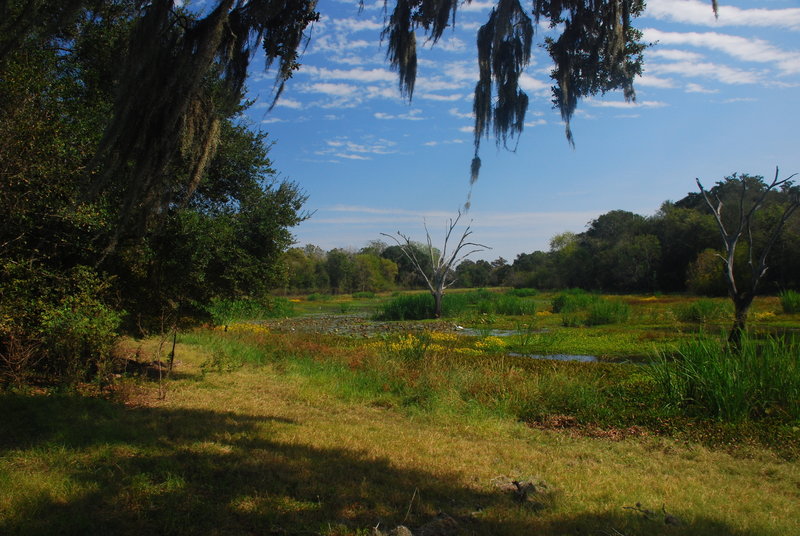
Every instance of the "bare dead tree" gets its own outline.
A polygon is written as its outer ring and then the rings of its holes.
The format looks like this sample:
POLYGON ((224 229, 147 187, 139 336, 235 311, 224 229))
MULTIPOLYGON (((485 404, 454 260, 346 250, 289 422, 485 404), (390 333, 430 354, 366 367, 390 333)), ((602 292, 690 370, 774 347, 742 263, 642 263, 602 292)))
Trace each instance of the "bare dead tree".
POLYGON ((397 236, 380 233, 396 242, 417 271, 424 279, 434 299, 434 317, 439 319, 441 315, 442 299, 444 292, 455 280, 452 269, 460 262, 470 255, 490 248, 482 244, 468 241, 469 237, 472 233, 471 224, 466 227, 456 245, 452 250, 448 251, 450 241, 462 215, 460 209, 457 218, 449 220, 442 250, 439 254, 434 247, 432 239, 426 223, 424 224, 426 235, 427 246, 424 259, 412 242, 410 237, 397 230, 397 236), (425 269, 429 264, 430 270, 425 269))
POLYGON ((712 194, 704 188, 698 178, 696 181, 706 203, 713 213, 725 246, 725 256, 720 255, 725 267, 725 277, 729 295, 734 303, 734 321, 728 340, 733 345, 738 345, 745 327, 749 309, 756 294, 758 284, 767 271, 767 256, 777 240, 786 222, 800 205, 800 192, 793 186, 792 179, 798 174, 794 174, 784 179, 779 179, 779 170, 776 166, 774 179, 750 201, 746 200, 748 189, 746 177, 742 177, 738 200, 738 212, 734 215, 730 229, 725 224, 723 216, 723 203, 717 194, 712 194), (789 202, 783 209, 781 216, 770 231, 766 233, 766 241, 761 244, 754 244, 753 233, 754 215, 764 202, 769 193, 780 189, 789 195, 789 202), (749 278, 737 277, 735 266, 736 248, 743 241, 747 250, 747 264, 750 270, 749 278))

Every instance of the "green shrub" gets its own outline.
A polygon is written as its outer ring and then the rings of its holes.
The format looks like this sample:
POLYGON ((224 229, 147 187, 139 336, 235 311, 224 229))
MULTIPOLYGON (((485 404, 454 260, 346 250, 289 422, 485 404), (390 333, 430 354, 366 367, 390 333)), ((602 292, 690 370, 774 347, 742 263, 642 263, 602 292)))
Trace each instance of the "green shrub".
MULTIPOLYGON (((536 310, 534 302, 513 296, 493 293, 482 288, 477 291, 450 293, 444 295, 442 301, 442 317, 455 317, 471 311, 483 314, 526 315, 534 314, 536 310)), ((432 318, 434 310, 434 300, 430 294, 409 294, 399 296, 390 300, 382 306, 377 318, 383 320, 416 320, 432 318)))
POLYGON ((703 337, 681 344, 673 360, 662 354, 649 370, 658 385, 665 405, 687 414, 706 416, 732 422, 774 416, 790 421, 800 419, 800 363, 797 358, 800 353, 800 340, 796 337, 771 337, 761 340, 744 335, 737 350, 718 340, 703 337))
POLYGON ((709 299, 702 299, 686 304, 680 304, 672 309, 674 315, 680 322, 689 323, 706 323, 721 320, 729 317, 732 313, 731 308, 729 303, 716 301, 709 299))
POLYGON ((589 304, 585 321, 586 326, 622 323, 628 320, 630 312, 629 306, 623 302, 603 299, 597 299, 589 304))
POLYGON ((309 294, 306 298, 307 301, 327 301, 332 299, 332 296, 328 294, 318 293, 311 293, 313 294, 309 294))
POLYGON ((779 296, 783 312, 786 314, 791 314, 800 313, 800 293, 790 290, 781 292, 779 296))
POLYGON ((562 292, 552 299, 551 305, 553 313, 569 313, 584 309, 591 303, 598 299, 596 295, 590 294, 581 289, 571 289, 562 292))
POLYGON ((540 293, 537 289, 529 288, 514 288, 508 290, 507 294, 521 298, 536 296, 540 293))
POLYGON ((361 292, 356 292, 352 294, 352 298, 357 299, 368 299, 375 298, 376 296, 375 292, 367 291, 359 291, 361 292))
POLYGON ((267 298, 259 300, 247 299, 232 300, 215 298, 206 308, 207 312, 211 315, 214 325, 227 326, 234 322, 246 320, 250 321, 291 316, 293 312, 292 304, 286 298, 267 298))
POLYGON ((419 320, 433 317, 434 309, 434 301, 432 296, 427 293, 421 293, 417 294, 402 294, 388 301, 381 306, 376 318, 380 320, 419 320))
POLYGON ((536 311, 536 307, 534 302, 530 300, 525 300, 513 295, 500 295, 494 302, 494 312, 498 314, 507 315, 533 315, 536 311))
POLYGON ((103 298, 110 286, 109 281, 90 267, 79 266, 65 273, 53 273, 34 265, 8 265, 0 266, 0 276, 5 281, 0 297, 0 379, 20 382, 37 375, 48 382, 69 383, 106 375, 111 367, 111 351, 121 320, 121 313, 110 307, 103 298))

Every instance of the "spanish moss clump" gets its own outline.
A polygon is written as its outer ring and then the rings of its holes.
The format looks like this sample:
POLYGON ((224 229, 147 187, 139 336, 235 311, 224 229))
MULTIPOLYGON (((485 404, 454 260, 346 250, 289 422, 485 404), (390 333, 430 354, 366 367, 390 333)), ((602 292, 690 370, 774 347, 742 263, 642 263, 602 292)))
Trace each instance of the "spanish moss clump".
MULTIPOLYGON (((475 117, 474 139, 475 155, 471 167, 471 184, 477 180, 480 166, 479 151, 482 138, 492 134, 498 143, 506 147, 522 132, 529 99, 518 83, 530 60, 535 24, 547 19, 551 28, 565 28, 559 37, 545 39, 545 46, 556 65, 553 71, 553 105, 559 109, 566 124, 566 135, 569 142, 575 144, 569 124, 580 98, 621 88, 626 99, 633 100, 635 96, 632 83, 635 76, 641 72, 641 53, 646 46, 639 42, 642 34, 630 26, 631 19, 639 15, 645 6, 642 0, 567 0, 556 2, 545 0, 533 0, 533 21, 519 0, 497 0, 487 22, 480 29, 477 36, 479 79, 475 88, 473 109, 475 117)), ((398 0, 392 15, 387 20, 383 36, 388 39, 387 57, 400 76, 401 93, 408 98, 412 96, 417 63, 414 30, 421 28, 432 42, 438 41, 448 24, 454 24, 459 0, 398 0)))
POLYGON ((127 58, 121 68, 113 119, 104 135, 95 159, 89 192, 92 197, 112 185, 121 185, 123 202, 120 211, 116 235, 109 247, 113 247, 122 232, 141 232, 150 216, 162 212, 178 193, 188 197, 197 185, 218 144, 220 119, 239 103, 254 47, 262 46, 269 66, 278 59, 277 94, 298 66, 297 60, 307 26, 317 19, 314 0, 219 0, 214 9, 201 19, 175 9, 174 0, 157 0, 140 4, 143 14, 130 40, 127 58))

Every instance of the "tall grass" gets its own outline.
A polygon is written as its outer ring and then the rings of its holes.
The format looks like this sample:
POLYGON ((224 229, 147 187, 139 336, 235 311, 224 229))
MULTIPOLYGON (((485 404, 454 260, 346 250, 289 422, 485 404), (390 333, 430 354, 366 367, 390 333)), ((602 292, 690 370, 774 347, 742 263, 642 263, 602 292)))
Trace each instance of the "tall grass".
POLYGON ((512 288, 507 291, 507 294, 521 298, 536 296, 539 294, 539 290, 532 288, 512 288))
POLYGON ((788 289, 787 291, 781 292, 779 296, 783 312, 786 314, 791 314, 800 313, 800 293, 788 289))
POLYGON ((223 299, 213 299, 206 309, 215 324, 221 326, 227 326, 238 321, 246 321, 261 320, 267 318, 285 317, 293 315, 293 308, 290 302, 284 298, 265 298, 260 300, 246 299, 233 300, 223 299))
POLYGON ((620 301, 610 300, 586 292, 580 289, 573 289, 563 292, 556 296, 551 303, 553 312, 562 314, 562 325, 569 327, 584 326, 590 326, 621 323, 628 320, 630 313, 630 309, 628 305, 620 301))
POLYGON ((598 299, 590 304, 587 309, 587 315, 585 321, 586 326, 622 323, 628 320, 630 313, 630 309, 628 305, 623 302, 603 299, 598 299))
POLYGON ((794 419, 800 418, 800 340, 796 337, 770 337, 761 340, 744 336, 737 351, 719 340, 703 336, 680 345, 674 360, 662 354, 651 367, 651 372, 667 405, 688 414, 711 417, 726 421, 737 422, 748 419, 756 419, 778 414, 794 419))
MULTIPOLYGON (((528 300, 511 295, 494 293, 482 289, 477 291, 444 294, 442 301, 442 317, 454 317, 470 311, 482 313, 509 315, 533 315, 536 311, 534 300, 528 300)), ((391 299, 382 306, 377 316, 379 320, 419 320, 433 317, 434 309, 433 297, 429 294, 404 294, 391 299)))
POLYGON ((671 310, 679 322, 690 323, 707 323, 722 320, 732 315, 732 310, 729 303, 705 299, 700 299, 690 303, 678 305, 671 310))
POLYGON ((591 294, 581 289, 570 289, 560 293, 554 297, 551 303, 552 312, 557 313, 571 313, 585 308, 598 299, 596 295, 591 294))

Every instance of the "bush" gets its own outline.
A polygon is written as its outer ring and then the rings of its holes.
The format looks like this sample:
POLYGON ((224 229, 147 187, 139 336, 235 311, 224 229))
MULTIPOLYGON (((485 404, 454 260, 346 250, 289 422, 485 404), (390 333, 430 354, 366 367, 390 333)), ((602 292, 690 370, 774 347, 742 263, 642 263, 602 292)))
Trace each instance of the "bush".
MULTIPOLYGON (((535 302, 511 296, 493 293, 483 289, 475 291, 444 294, 442 302, 442 317, 453 317, 461 315, 470 310, 487 314, 522 315, 535 313, 535 302)), ((381 320, 417 320, 433 318, 434 310, 434 300, 430 294, 418 294, 402 295, 394 298, 382 306, 377 318, 381 320)))
POLYGON ((309 294, 306 298, 307 301, 324 301, 331 300, 332 296, 328 294, 318 293, 311 293, 313 294, 309 294))
POLYGON ((519 298, 531 297, 539 294, 539 291, 537 289, 529 288, 515 288, 507 291, 507 295, 515 296, 519 298))
POLYGON ((111 349, 121 321, 121 313, 111 308, 103 299, 110 286, 108 279, 89 267, 79 266, 67 272, 52 273, 39 265, 8 263, 0 267, 0 277, 4 282, 3 290, 0 294, 0 380, 21 383, 35 376, 48 382, 69 384, 108 373, 111 362, 111 349))
POLYGON ((525 300, 513 295, 507 295, 503 296, 499 296, 493 303, 494 305, 494 310, 490 312, 506 315, 532 315, 536 313, 536 307, 534 302, 530 300, 525 300))
POLYGON ((651 367, 651 373, 659 387, 665 405, 691 415, 700 415, 733 422, 770 416, 782 417, 788 421, 800 419, 800 363, 797 358, 800 353, 800 340, 796 337, 770 337, 761 341, 744 334, 737 350, 718 340, 702 337, 682 344, 673 360, 662 354, 651 367))
POLYGON ((590 294, 581 289, 572 289, 561 292, 553 299, 551 303, 553 313, 571 313, 585 308, 594 301, 598 299, 597 295, 590 294))
POLYGON ((729 303, 716 301, 709 299, 701 299, 687 304, 680 304, 672 309, 674 315, 680 322, 689 323, 706 323, 725 319, 733 314, 729 303))
POLYGON ((603 299, 599 299, 590 303, 587 309, 587 315, 584 324, 588 326, 619 323, 626 322, 629 317, 629 306, 622 302, 603 299))
POLYGON ((375 292, 367 291, 359 291, 361 292, 356 292, 352 294, 352 298, 357 299, 368 299, 375 298, 376 296, 375 292))
POLYGON ((420 293, 418 294, 408 294, 400 295, 390 300, 381 306, 376 318, 380 320, 419 320, 433 317, 434 309, 434 301, 432 296, 427 293, 420 293))
POLYGON ((215 325, 226 326, 238 321, 252 321, 291 316, 294 312, 290 301, 284 298, 267 298, 259 300, 245 299, 233 300, 214 298, 206 308, 207 312, 210 314, 215 325))
POLYGON ((800 313, 800 293, 790 290, 781 292, 779 296, 783 312, 786 314, 791 314, 800 313))

